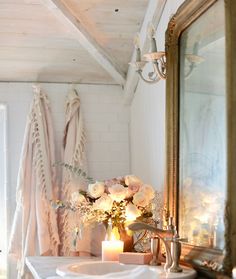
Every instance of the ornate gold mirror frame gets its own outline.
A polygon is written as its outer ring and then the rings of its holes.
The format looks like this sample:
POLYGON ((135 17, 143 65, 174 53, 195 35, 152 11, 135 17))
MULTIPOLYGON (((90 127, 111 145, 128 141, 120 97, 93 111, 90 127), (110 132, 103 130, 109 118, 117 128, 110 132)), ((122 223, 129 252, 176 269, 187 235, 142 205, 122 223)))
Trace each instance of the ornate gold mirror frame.
MULTIPOLYGON (((226 99, 227 121, 227 188, 224 217, 225 215, 225 246, 224 251, 220 250, 183 244, 182 255, 182 261, 190 264, 206 274, 210 277, 215 277, 216 273, 220 271, 226 274, 231 274, 232 267, 236 265, 236 0, 225 0, 226 40, 226 84, 227 95, 226 99)), ((179 42, 182 32, 215 3, 218 0, 186 0, 180 7, 177 12, 170 20, 166 34, 167 72, 166 99, 167 111, 166 120, 167 142, 167 166, 166 189, 165 193, 167 210, 168 214, 174 217, 178 227, 178 199, 179 187, 178 183, 179 155, 179 83, 180 47, 179 42)))

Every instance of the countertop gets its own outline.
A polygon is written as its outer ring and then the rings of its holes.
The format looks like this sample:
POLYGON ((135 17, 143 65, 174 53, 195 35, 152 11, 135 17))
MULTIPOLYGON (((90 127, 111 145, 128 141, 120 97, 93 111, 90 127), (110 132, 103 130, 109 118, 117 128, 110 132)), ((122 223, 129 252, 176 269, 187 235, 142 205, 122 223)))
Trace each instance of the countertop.
MULTIPOLYGON (((57 267, 60 266, 70 264, 75 264, 79 262, 100 260, 100 258, 96 257, 52 257, 40 256, 36 257, 35 256, 31 257, 27 257, 26 260, 26 265, 32 274, 34 278, 35 279, 45 279, 51 276, 57 276, 56 271, 57 267)), ((193 270, 186 268, 185 267, 183 273, 169 273, 168 275, 164 272, 159 273, 159 278, 162 279, 171 278, 175 279, 179 277, 180 276, 183 278, 196 278, 196 272, 193 270)), ((149 267, 152 268, 162 268, 160 267, 149 267)))

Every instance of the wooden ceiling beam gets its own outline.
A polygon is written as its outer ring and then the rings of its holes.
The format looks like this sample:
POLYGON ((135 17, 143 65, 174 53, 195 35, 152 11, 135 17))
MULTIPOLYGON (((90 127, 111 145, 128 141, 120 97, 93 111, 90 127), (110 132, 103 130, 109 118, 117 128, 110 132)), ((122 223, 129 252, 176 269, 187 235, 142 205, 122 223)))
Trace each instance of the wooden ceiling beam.
MULTIPOLYGON (((167 0, 150 0, 149 3, 140 32, 140 48, 142 53, 147 53, 149 49, 150 45, 150 41, 147 36, 147 29, 150 22, 152 23, 155 29, 156 30, 160 21, 167 0)), ((135 68, 130 65, 129 66, 126 81, 124 88, 124 101, 127 105, 131 103, 139 81, 139 76, 136 72, 135 68)), ((136 50, 134 49, 132 57, 132 61, 135 61, 136 54, 136 50)))
POLYGON ((123 86, 125 83, 125 73, 121 70, 119 66, 104 50, 99 44, 87 31, 83 26, 79 19, 74 16, 71 12, 64 4, 61 0, 43 0, 44 4, 50 9, 57 18, 63 21, 68 23, 73 31, 78 41, 99 64, 104 69, 106 70, 109 75, 113 78, 116 83, 123 86))

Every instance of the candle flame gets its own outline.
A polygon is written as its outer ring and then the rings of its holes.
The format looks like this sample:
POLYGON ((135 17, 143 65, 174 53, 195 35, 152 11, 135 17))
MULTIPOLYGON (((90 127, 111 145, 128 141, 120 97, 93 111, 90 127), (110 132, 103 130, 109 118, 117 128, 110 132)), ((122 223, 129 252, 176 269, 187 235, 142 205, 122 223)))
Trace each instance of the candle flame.
POLYGON ((117 240, 117 239, 114 233, 112 231, 110 240, 112 241, 117 240))

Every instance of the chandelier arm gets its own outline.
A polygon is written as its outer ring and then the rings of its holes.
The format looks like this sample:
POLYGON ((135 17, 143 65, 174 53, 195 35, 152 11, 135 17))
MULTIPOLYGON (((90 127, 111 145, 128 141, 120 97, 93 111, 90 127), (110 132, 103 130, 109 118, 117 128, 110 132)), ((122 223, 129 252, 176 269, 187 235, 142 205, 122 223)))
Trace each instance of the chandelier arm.
POLYGON ((167 57, 163 56, 160 58, 162 66, 163 67, 166 69, 166 58, 167 57))
MULTIPOLYGON (((166 75, 163 70, 164 68, 165 70, 164 65, 161 65, 161 70, 159 69, 159 65, 158 60, 157 60, 153 62, 153 67, 157 75, 158 76, 162 79, 166 79, 166 75)), ((161 64, 162 64, 162 63, 160 60, 161 64)))
POLYGON ((189 70, 188 71, 184 76, 186 79, 189 78, 192 73, 193 70, 195 66, 194 67, 194 63, 191 63, 189 66, 189 70))
POLYGON ((160 79, 160 77, 159 76, 155 77, 157 78, 152 80, 150 79, 146 79, 143 77, 142 70, 139 70, 137 71, 142 80, 147 83, 152 84, 157 83, 160 79))

